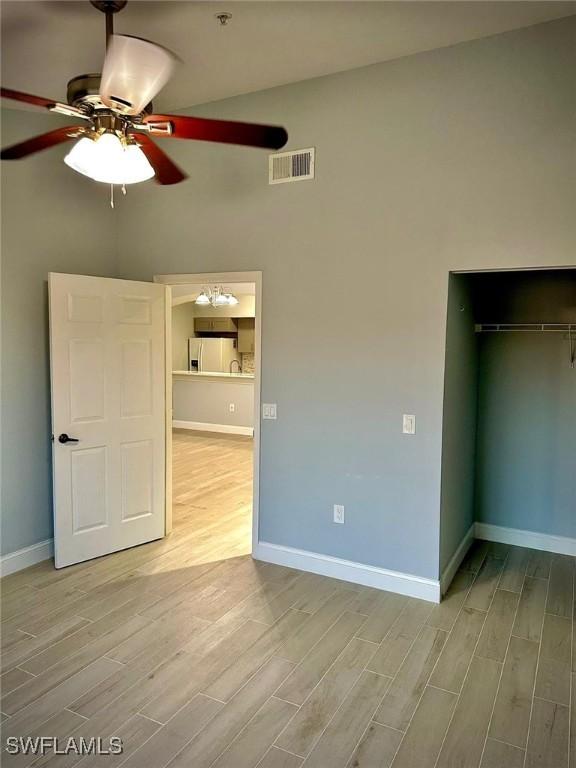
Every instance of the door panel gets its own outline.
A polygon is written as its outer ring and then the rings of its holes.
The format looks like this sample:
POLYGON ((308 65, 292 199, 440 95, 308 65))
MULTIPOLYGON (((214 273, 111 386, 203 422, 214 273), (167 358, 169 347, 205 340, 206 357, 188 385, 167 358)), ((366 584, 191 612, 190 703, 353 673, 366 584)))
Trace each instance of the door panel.
POLYGON ((103 322, 103 317, 104 303, 101 296, 86 296, 68 293, 68 319, 73 322, 103 322))
POLYGON ((104 347, 102 339, 71 339, 68 346, 69 350, 70 372, 70 419, 73 423, 100 420, 105 419, 104 404, 105 374, 104 347))
POLYGON ((126 443, 121 446, 122 466, 122 521, 132 520, 153 514, 153 444, 151 440, 126 443))
POLYGON ((53 445, 55 556, 56 566, 61 567, 159 538, 165 534, 166 408, 165 345, 166 289, 163 285, 74 275, 50 274, 49 279, 53 445), (61 443, 57 438, 64 433, 79 441, 61 443))
POLYGON ((152 381, 153 377, 152 362, 152 348, 150 339, 137 339, 123 342, 122 347, 121 392, 121 417, 128 418, 150 416, 152 412, 153 402, 152 381))
POLYGON ((151 301, 143 297, 127 296, 119 297, 120 316, 119 321, 125 323, 146 325, 150 325, 152 321, 151 306, 151 301))
POLYGON ((107 465, 106 446, 100 446, 87 449, 77 449, 72 452, 70 461, 71 471, 72 517, 72 529, 75 534, 106 526, 108 522, 106 506, 107 465), (86 494, 86 488, 98 488, 100 492, 96 494, 86 494))

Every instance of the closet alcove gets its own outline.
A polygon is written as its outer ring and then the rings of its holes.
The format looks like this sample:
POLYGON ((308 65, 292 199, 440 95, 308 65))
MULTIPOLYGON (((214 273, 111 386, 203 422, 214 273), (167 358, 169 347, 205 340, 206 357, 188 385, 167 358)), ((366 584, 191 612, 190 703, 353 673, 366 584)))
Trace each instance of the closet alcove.
POLYGON ((576 554, 576 536, 576 269, 502 272, 462 273, 450 274, 447 317, 442 454, 440 569, 443 574, 471 529, 477 537, 576 554), (526 531, 536 536, 522 536, 526 531))

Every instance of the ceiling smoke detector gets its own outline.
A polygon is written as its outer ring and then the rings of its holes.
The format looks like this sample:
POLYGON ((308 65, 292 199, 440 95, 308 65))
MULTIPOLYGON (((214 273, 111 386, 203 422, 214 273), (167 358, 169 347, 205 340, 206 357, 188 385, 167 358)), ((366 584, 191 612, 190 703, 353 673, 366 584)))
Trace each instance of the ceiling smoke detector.
POLYGON ((216 20, 217 18, 221 26, 227 26, 232 17, 232 14, 228 12, 220 12, 216 14, 215 13, 216 20))

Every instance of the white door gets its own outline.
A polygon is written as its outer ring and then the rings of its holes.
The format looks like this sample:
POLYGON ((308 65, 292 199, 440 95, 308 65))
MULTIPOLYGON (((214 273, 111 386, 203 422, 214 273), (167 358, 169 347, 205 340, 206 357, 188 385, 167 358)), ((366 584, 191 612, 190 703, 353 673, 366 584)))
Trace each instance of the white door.
POLYGON ((104 278, 50 273, 49 278, 51 382, 52 402, 55 565, 59 568, 165 536, 166 428, 165 336, 167 289, 163 285, 104 278))

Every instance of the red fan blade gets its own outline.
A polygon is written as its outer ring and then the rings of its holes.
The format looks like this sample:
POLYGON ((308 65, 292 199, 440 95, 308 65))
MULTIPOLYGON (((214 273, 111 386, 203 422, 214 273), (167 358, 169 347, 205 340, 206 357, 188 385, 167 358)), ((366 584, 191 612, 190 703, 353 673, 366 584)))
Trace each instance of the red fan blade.
POLYGON ((66 126, 34 137, 23 142, 9 147, 2 150, 0 156, 2 160, 14 160, 19 159, 75 138, 78 134, 79 126, 66 126))
POLYGON ((173 115, 153 114, 145 117, 143 123, 150 125, 150 134, 159 136, 243 145, 273 149, 279 149, 287 143, 288 136, 285 128, 274 126, 173 115), (157 131, 154 130, 154 123, 170 123, 172 131, 168 133, 159 126, 157 131))
POLYGON ((155 181, 160 184, 165 185, 177 184, 187 178, 187 176, 150 137, 144 134, 138 134, 136 138, 142 150, 153 168, 155 172, 155 181))
POLYGON ((25 93, 1 87, 1 97, 9 99, 19 101, 42 107, 49 109, 55 106, 57 102, 46 98, 25 93))

